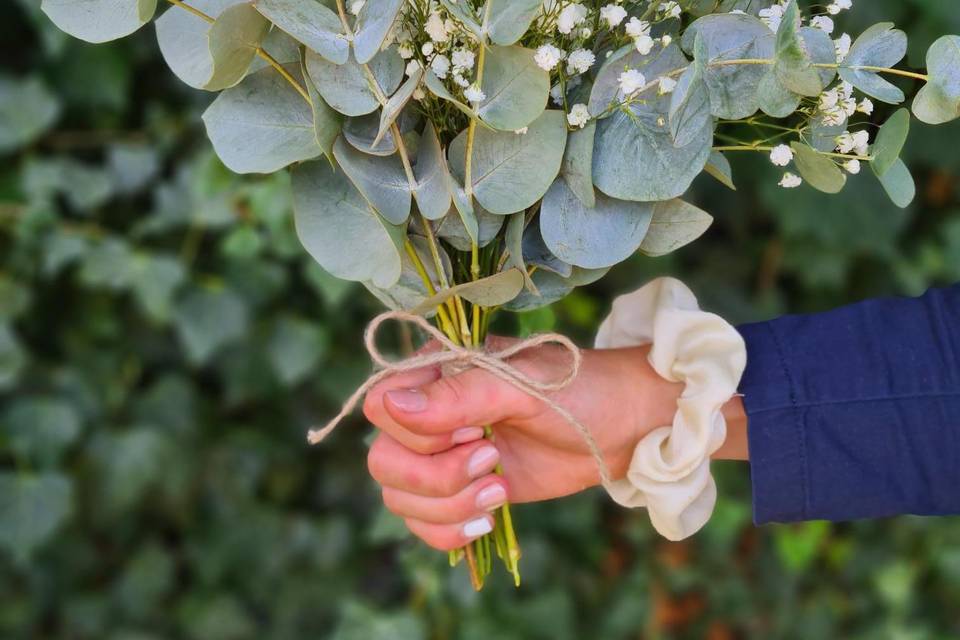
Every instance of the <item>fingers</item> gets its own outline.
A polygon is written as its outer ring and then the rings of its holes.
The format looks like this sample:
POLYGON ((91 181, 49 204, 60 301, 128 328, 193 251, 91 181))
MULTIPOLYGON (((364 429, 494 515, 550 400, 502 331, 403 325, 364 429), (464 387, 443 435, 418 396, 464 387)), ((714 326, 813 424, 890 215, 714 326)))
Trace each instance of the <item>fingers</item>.
MULTIPOLYGON (((392 376, 376 386, 367 393, 363 407, 364 414, 368 421, 378 428, 388 433, 409 448, 420 453, 432 453, 446 450, 454 444, 449 434, 443 437, 414 433, 397 423, 387 412, 384 406, 384 395, 391 390, 412 388, 431 383, 441 376, 439 368, 434 367, 409 372, 392 376)), ((475 440, 483 435, 474 433, 471 439, 475 440)))
POLYGON ((438 498, 450 498, 461 492, 474 481, 490 474, 499 462, 499 453, 494 446, 485 440, 457 446, 445 452, 431 455, 420 454, 409 449, 386 433, 381 433, 374 442, 368 455, 368 467, 375 480, 382 485, 420 496, 438 498))
POLYGON ((465 429, 476 429, 477 425, 493 424, 509 419, 532 417, 540 408, 537 400, 506 382, 481 369, 471 369, 457 375, 437 378, 419 387, 394 387, 384 393, 382 402, 387 413, 394 423, 407 430, 426 438, 454 434, 464 438, 472 432, 458 430, 465 429))
POLYGON ((420 538, 430 546, 438 550, 447 551, 461 548, 473 540, 492 531, 494 526, 493 517, 487 513, 461 525, 446 525, 436 524, 414 519, 405 519, 405 523, 412 533, 420 538))
POLYGON ((492 511, 501 506, 507 501, 507 492, 506 483, 501 476, 492 475, 474 482, 460 492, 450 497, 427 497, 408 492, 392 487, 384 486, 382 495, 384 504, 389 511, 404 518, 411 518, 434 524, 461 524, 492 511))

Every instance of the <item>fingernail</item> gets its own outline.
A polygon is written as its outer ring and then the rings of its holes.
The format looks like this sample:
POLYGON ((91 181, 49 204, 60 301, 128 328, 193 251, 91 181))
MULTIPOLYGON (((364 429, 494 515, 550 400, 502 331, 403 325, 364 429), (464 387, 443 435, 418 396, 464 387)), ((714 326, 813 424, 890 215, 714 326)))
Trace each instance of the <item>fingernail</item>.
POLYGON ((454 444, 463 444, 476 441, 484 437, 484 429, 481 427, 464 427, 453 432, 451 439, 454 444))
POLYGON ((421 391, 414 389, 406 390, 393 390, 387 391, 385 395, 389 398, 390 402, 402 411, 410 413, 416 413, 423 412, 427 407, 427 398, 421 391))
POLYGON ((487 474, 493 470, 499 459, 499 452, 495 447, 487 445, 476 450, 471 456, 468 462, 468 474, 470 478, 477 478, 487 474))
POLYGON ((494 484, 479 491, 476 497, 476 503, 478 508, 484 510, 492 510, 502 505, 506 502, 506 492, 502 485, 498 484, 494 484))
POLYGON ((483 517, 484 518, 479 518, 466 523, 463 528, 463 533, 466 538, 473 539, 491 532, 493 528, 489 518, 483 517))

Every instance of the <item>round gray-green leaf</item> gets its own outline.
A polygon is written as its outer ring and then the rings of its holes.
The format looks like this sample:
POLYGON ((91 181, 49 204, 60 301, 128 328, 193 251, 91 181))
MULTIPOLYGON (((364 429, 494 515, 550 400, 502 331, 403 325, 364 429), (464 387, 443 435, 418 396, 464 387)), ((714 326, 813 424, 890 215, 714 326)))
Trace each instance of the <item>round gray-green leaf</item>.
MULTIPOLYGON (((685 32, 682 40, 683 48, 689 53, 693 54, 696 35, 702 37, 707 49, 708 63, 738 59, 772 59, 775 37, 763 22, 751 15, 719 13, 705 16, 695 21, 685 32)), ((759 107, 757 88, 761 79, 770 69, 771 65, 708 65, 705 72, 705 80, 710 93, 710 100, 713 115, 720 118, 738 120, 754 114, 759 107)))
POLYGON ((217 91, 232 87, 242 80, 247 71, 270 27, 270 23, 249 4, 239 4, 227 8, 218 17, 212 25, 208 33, 208 42, 210 54, 213 64, 211 76, 203 86, 205 90, 217 91))
POLYGON ((349 55, 349 42, 342 30, 342 25, 337 15, 331 10, 315 0, 256 0, 255 7, 276 26, 326 59, 336 64, 345 64, 349 55))
POLYGON ((335 171, 326 160, 298 165, 293 171, 292 181, 295 221, 298 236, 307 250, 327 272, 339 278, 352 281, 370 281, 378 288, 389 289, 398 281, 401 271, 401 257, 391 233, 356 188, 342 172, 335 171))
MULTIPOLYGON (((311 51, 307 51, 306 63, 309 76, 326 102, 337 111, 348 116, 359 116, 371 113, 382 105, 369 84, 368 79, 361 65, 351 56, 346 63, 341 65, 332 63, 311 51)), ((397 90, 403 78, 404 66, 403 60, 393 47, 377 55, 369 65, 371 71, 384 95, 391 95, 397 90)))
POLYGON ((934 43, 927 53, 927 69, 930 81, 918 93, 913 106, 913 112, 920 121, 930 124, 944 124, 960 117, 960 36, 943 36, 934 43))
POLYGON ((41 8, 58 28, 74 37, 93 43, 101 43, 121 38, 134 32, 151 20, 156 10, 157 0, 42 0, 41 8))
POLYGON ((0 154, 13 150, 34 140, 53 125, 61 113, 61 104, 58 97, 47 88, 39 78, 29 78, 18 80, 0 76, 0 154))
POLYGON ((761 78, 757 87, 756 95, 759 108, 766 114, 776 118, 785 118, 795 112, 801 103, 802 97, 783 86, 778 79, 773 69, 769 68, 761 78))
POLYGON ((893 203, 900 208, 907 208, 912 202, 916 195, 916 184, 906 165, 901 159, 897 158, 885 174, 881 176, 874 172, 883 187, 893 203))
POLYGON ((550 75, 534 62, 534 51, 518 46, 501 47, 492 45, 487 52, 482 88, 486 97, 476 108, 482 120, 494 128, 511 132, 526 127, 546 109, 550 88, 550 75))
MULTIPOLYGON (((522 134, 478 128, 475 137, 472 170, 473 192, 477 200, 485 209, 494 214, 507 215, 521 211, 537 202, 546 192, 559 172, 567 137, 565 116, 561 111, 547 110, 529 125, 527 133, 522 134)), ((466 132, 462 132, 451 145, 449 151, 450 168, 459 180, 463 181, 465 158, 466 132)))
POLYGON ((899 109, 880 129, 871 150, 873 156, 872 167, 878 177, 883 177, 892 167, 899 158, 909 134, 910 122, 910 112, 906 109, 899 109))
POLYGON ((373 155, 386 156, 395 154, 397 150, 396 142, 391 131, 388 130, 384 138, 374 145, 378 130, 380 117, 375 112, 367 115, 346 119, 343 128, 343 133, 349 143, 362 152, 373 155))
POLYGON ((355 25, 353 42, 355 59, 361 64, 366 64, 379 52, 404 2, 403 0, 366 0, 359 14, 355 25))
POLYGON ((476 206, 466 215, 458 211, 451 211, 438 223, 437 234, 457 250, 465 252, 470 251, 474 239, 476 240, 479 248, 487 247, 496 237, 504 223, 504 216, 492 214, 478 206, 476 206), (468 229, 464 222, 465 218, 472 227, 468 229))
POLYGON ((391 223, 397 225, 404 223, 409 216, 411 204, 411 188, 398 155, 383 157, 364 154, 339 137, 334 144, 333 153, 340 167, 372 207, 382 216, 391 223))
POLYGON ((540 228, 545 244, 555 256, 572 265, 592 269, 612 266, 621 262, 637 251, 648 231, 653 213, 653 205, 648 203, 621 201, 598 194, 594 208, 585 207, 563 180, 557 180, 543 198, 540 216, 540 228))
POLYGON ((682 73, 672 94, 669 110, 669 118, 670 132, 676 146, 683 147, 694 141, 706 125, 711 124, 711 98, 706 82, 705 52, 702 40, 697 39, 701 55, 682 73))
POLYGON ((574 267, 569 277, 564 277, 550 271, 538 270, 531 276, 535 287, 534 292, 528 290, 523 291, 512 301, 503 307, 508 310, 518 312, 539 309, 554 303, 564 298, 577 287, 590 284, 598 280, 608 273, 609 269, 590 270, 574 267))
POLYGON ((454 296, 459 296, 478 306, 485 307, 497 307, 512 301, 524 289, 524 276, 518 269, 512 268, 507 270, 479 280, 463 283, 441 291, 426 300, 413 309, 411 313, 424 315, 454 296))
MULTIPOLYGON (((214 74, 214 62, 211 51, 209 37, 211 25, 200 17, 173 5, 155 23, 158 42, 162 56, 175 75, 186 84, 197 89, 204 89, 214 74)), ((216 20, 227 8, 241 4, 244 0, 192 0, 189 4, 216 20)))
POLYGON ((898 104, 904 102, 905 96, 899 88, 882 78, 875 72, 858 68, 863 66, 891 68, 901 61, 907 52, 908 42, 906 34, 902 31, 895 29, 893 23, 879 23, 871 27, 861 34, 853 44, 848 54, 841 64, 839 71, 841 78, 868 95, 883 102, 898 104))
POLYGON ((846 176, 843 172, 830 157, 823 155, 807 145, 799 142, 793 142, 791 146, 795 154, 795 163, 800 174, 808 183, 816 189, 825 193, 832 194, 839 193, 844 188, 846 181, 846 176))
POLYGON ((532 22, 541 11, 543 4, 542 0, 488 0, 485 9, 485 19, 482 28, 483 32, 495 44, 505 46, 515 44, 526 33, 532 22))
POLYGON ((592 175, 592 162, 596 129, 596 121, 590 121, 584 128, 575 130, 569 134, 567 146, 561 168, 561 175, 566 182, 568 186, 586 207, 593 207, 596 201, 592 175))
POLYGON ((819 95, 824 86, 820 74, 813 64, 806 40, 801 34, 801 17, 797 0, 791 0, 785 11, 776 36, 774 71, 781 84, 790 90, 801 95, 814 97, 819 95))
POLYGON ((649 229, 640 246, 640 251, 646 255, 655 257, 669 254, 699 238, 712 224, 713 218, 705 211, 680 199, 674 199, 655 204, 649 229))
POLYGON ((413 168, 417 183, 414 194, 420 213, 429 220, 437 220, 445 216, 451 207, 452 201, 446 167, 441 146, 433 125, 428 122, 423 132, 416 162, 413 168))
MULTIPOLYGON (((323 153, 315 134, 313 113, 310 105, 273 68, 266 68, 248 76, 240 84, 221 93, 203 115, 207 133, 217 154, 227 167, 237 173, 272 173, 295 162, 311 159, 323 153)), ((296 65, 291 65, 286 68, 295 77, 301 75, 296 65)))

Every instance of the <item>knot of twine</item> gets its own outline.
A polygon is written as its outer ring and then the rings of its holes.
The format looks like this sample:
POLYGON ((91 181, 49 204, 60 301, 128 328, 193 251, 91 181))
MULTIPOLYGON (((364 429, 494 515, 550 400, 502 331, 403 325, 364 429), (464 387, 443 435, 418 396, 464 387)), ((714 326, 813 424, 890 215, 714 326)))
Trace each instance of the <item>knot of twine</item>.
POLYGON ((444 370, 465 370, 471 368, 481 369, 542 402, 576 430, 586 445, 598 468, 601 480, 607 485, 611 480, 602 454, 590 432, 574 415, 546 394, 567 388, 578 375, 582 362, 582 352, 567 336, 553 333, 535 335, 501 350, 491 351, 467 348, 457 344, 420 316, 398 311, 390 311, 377 316, 366 328, 364 338, 366 348, 377 369, 346 401, 339 414, 322 428, 308 432, 308 442, 313 445, 321 443, 340 423, 343 419, 353 412, 369 390, 389 376, 422 368, 439 366, 444 370), (436 340, 444 348, 439 351, 420 354, 398 361, 392 361, 383 356, 376 343, 377 334, 382 325, 390 320, 417 326, 436 340), (534 379, 511 364, 508 360, 521 352, 547 344, 553 344, 566 350, 571 355, 571 365, 562 378, 545 382, 534 379))

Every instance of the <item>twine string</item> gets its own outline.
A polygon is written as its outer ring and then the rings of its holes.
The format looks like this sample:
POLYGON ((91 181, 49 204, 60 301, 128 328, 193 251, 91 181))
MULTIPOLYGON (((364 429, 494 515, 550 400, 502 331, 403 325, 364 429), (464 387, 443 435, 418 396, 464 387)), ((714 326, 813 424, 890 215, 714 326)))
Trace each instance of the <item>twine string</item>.
POLYGON ((567 336, 553 333, 536 335, 514 343, 504 349, 491 351, 467 348, 454 343, 443 333, 420 316, 400 311, 390 311, 379 315, 366 327, 364 339, 365 346, 377 370, 347 399, 340 412, 321 429, 311 430, 308 434, 308 442, 313 445, 321 443, 346 417, 352 413, 371 389, 385 379, 396 374, 423 368, 440 366, 444 370, 465 370, 471 368, 481 369, 540 401, 566 421, 581 437, 595 462, 602 480, 605 484, 610 482, 610 477, 603 455, 587 427, 570 412, 546 394, 567 388, 578 375, 582 362, 582 352, 567 336), (412 324, 420 328, 437 341, 444 348, 438 351, 416 355, 397 361, 387 359, 376 344, 377 335, 383 324, 390 321, 412 324), (541 381, 533 378, 509 363, 509 359, 520 353, 547 344, 559 346, 571 355, 571 364, 563 376, 557 380, 541 381))

